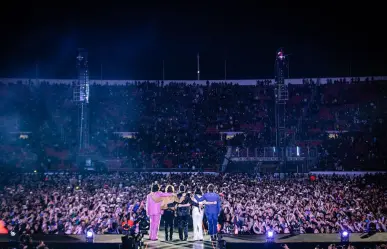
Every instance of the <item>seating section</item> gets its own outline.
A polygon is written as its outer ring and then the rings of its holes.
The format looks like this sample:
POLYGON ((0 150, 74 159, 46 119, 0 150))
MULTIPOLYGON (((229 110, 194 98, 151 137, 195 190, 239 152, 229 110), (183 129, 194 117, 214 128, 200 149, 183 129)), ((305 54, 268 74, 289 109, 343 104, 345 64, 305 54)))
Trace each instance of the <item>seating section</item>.
MULTIPOLYGON (((242 85, 218 82, 201 85, 172 82, 164 83, 138 82, 134 84, 120 85, 91 85, 90 90, 90 147, 88 153, 98 155, 99 160, 112 167, 141 169, 148 168, 197 168, 217 170, 221 165, 228 146, 251 151, 275 144, 274 86, 265 82, 259 82, 255 85, 242 85), (231 139, 221 139, 220 132, 244 132, 231 139), (134 132, 130 139, 119 137, 115 132, 134 132)), ((378 169, 385 167, 387 151, 385 126, 387 105, 387 82, 368 80, 362 83, 353 78, 352 82, 338 81, 321 84, 309 81, 296 85, 289 85, 289 100, 286 106, 286 115, 289 143, 302 147, 313 146, 319 149, 320 163, 318 167, 331 170, 378 169)), ((0 157, 3 167, 12 167, 27 168, 32 165, 50 169, 74 169, 78 132, 77 104, 72 101, 73 91, 72 86, 53 82, 42 82, 38 85, 34 84, 18 84, 0 84, 0 157)))

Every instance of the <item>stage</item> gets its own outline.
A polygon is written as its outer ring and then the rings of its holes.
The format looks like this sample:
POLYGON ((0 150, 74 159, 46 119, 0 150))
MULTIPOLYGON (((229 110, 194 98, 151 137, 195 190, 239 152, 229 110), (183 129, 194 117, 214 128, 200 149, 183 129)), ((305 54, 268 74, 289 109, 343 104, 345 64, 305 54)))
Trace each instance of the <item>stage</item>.
MULTIPOLYGON (((268 248, 281 248, 281 244, 287 244, 290 249, 313 248, 317 245, 325 247, 330 244, 341 244, 339 234, 303 234, 294 236, 282 234, 275 236, 274 243, 268 244, 264 235, 223 235, 222 237, 224 248, 268 248)), ((69 248, 73 249, 82 248, 96 248, 97 243, 99 248, 118 248, 121 241, 121 235, 96 235, 93 243, 86 243, 85 237, 80 235, 36 235, 32 237, 35 244, 42 240, 51 248, 69 248)), ((144 248, 162 248, 166 249, 181 248, 200 248, 204 249, 209 248, 213 249, 218 248, 216 242, 211 242, 208 235, 203 242, 196 242, 192 241, 192 232, 190 232, 188 241, 180 241, 177 237, 177 232, 173 241, 165 242, 163 230, 159 232, 159 241, 149 241, 145 235, 144 240, 144 248)), ((350 234, 350 242, 353 244, 378 244, 387 242, 387 233, 378 233, 371 236, 364 234, 350 234)), ((6 234, 0 237, 0 248, 7 244, 10 239, 6 234)))
MULTIPOLYGON (((53 248, 56 249, 69 248, 74 249, 89 248, 108 249, 113 248, 117 249, 121 243, 121 239, 122 235, 95 235, 93 243, 87 243, 85 237, 80 235, 34 235, 32 237, 35 244, 39 243, 39 241, 44 241, 47 246, 51 249, 53 248)), ((158 241, 151 241, 147 239, 149 237, 145 235, 143 240, 144 244, 143 248, 154 249, 158 248, 165 249, 190 248, 196 248, 200 249, 209 248, 216 249, 216 242, 211 242, 209 236, 205 236, 205 240, 200 242, 196 242, 192 241, 193 233, 189 231, 189 237, 188 241, 179 241, 177 232, 176 234, 175 232, 173 241, 164 242, 164 232, 160 231, 158 241)), ((8 243, 9 239, 8 235, 0 235, 0 249, 8 243)))

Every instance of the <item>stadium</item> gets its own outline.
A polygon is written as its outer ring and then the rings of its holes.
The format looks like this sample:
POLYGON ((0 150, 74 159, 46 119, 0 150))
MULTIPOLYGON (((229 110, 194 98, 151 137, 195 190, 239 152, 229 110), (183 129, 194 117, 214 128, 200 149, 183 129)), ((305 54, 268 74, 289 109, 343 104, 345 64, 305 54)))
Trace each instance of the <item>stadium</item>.
MULTIPOLYGON (((61 244, 87 241, 88 234, 93 237, 93 243, 120 243, 121 236, 138 224, 134 222, 144 210, 144 201, 151 184, 158 181, 163 192, 169 183, 177 189, 184 184, 187 193, 206 188, 212 182, 222 201, 222 208, 218 218, 218 238, 210 243, 230 248, 248 243, 267 244, 269 239, 284 244, 303 242, 326 244, 338 243, 343 239, 340 233, 345 232, 353 243, 383 242, 386 229, 384 216, 386 211, 385 176, 382 172, 386 167, 386 136, 384 123, 386 103, 386 77, 285 79, 286 59, 281 48, 276 54, 276 79, 215 82, 201 81, 159 82, 89 81, 87 51, 81 48, 77 57, 78 80, 49 80, 1 79, 2 112, 1 146, 2 178, 2 218, 7 229, 20 235, 43 236, 46 243, 61 244)), ((203 221, 204 232, 208 229, 203 221)))
MULTIPOLYGON (((253 38, 262 42, 262 58, 259 71, 249 56, 249 34, 254 33, 246 20, 224 25, 227 35, 219 35, 215 28, 217 21, 204 19, 198 24, 199 15, 186 18, 171 11, 172 24, 161 24, 149 14, 145 27, 128 21, 138 15, 132 10, 132 16, 115 23, 104 18, 98 19, 101 23, 79 24, 52 22, 58 33, 61 26, 88 31, 57 42, 54 30, 25 28, 20 40, 9 32, 12 41, 25 40, 34 45, 23 44, 22 52, 16 53, 19 47, 8 44, 2 51, 9 49, 9 60, 0 65, 0 217, 0 248, 46 249, 51 248, 219 248, 348 249, 387 248, 387 135, 386 131, 387 105, 387 79, 384 62, 351 58, 349 69, 340 70, 342 76, 322 77, 323 72, 335 72, 342 62, 338 47, 332 48, 338 58, 323 60, 328 52, 320 52, 314 66, 308 64, 315 55, 309 51, 324 50, 322 46, 314 50, 303 43, 299 48, 279 35, 278 27, 261 33, 268 36, 266 44, 260 35, 253 38), (233 64, 231 55, 223 61, 217 54, 222 43, 234 49, 246 46, 242 62, 233 64), (49 44, 37 35, 27 40, 27 32, 39 34, 61 49, 53 50, 48 47, 38 51, 36 43, 49 44), (140 75, 159 80, 142 80, 138 77, 128 77, 128 71, 145 67, 140 75), (131 48, 126 44, 128 36, 112 41, 132 25, 131 48), (188 51, 189 60, 178 56, 180 43, 195 50, 188 51), (175 39, 174 32, 187 34, 175 41, 158 37, 163 32, 175 39), (212 26, 213 30, 201 33, 195 29, 196 25, 202 27, 212 26), (39 55, 43 71, 30 58, 39 55), (178 15, 184 28, 166 28, 178 24, 175 20, 178 15), (158 64, 160 73, 149 67, 155 60, 158 64), (185 61, 189 61, 189 75, 182 68, 185 61), (173 54, 155 51, 162 46, 173 54), (360 64, 352 74, 352 62, 360 64), (90 35, 96 26, 99 36, 90 35), (102 32, 105 19, 108 31, 102 32), (241 80, 233 75, 248 75, 241 80), (117 55, 103 57, 104 52, 117 55), (212 61, 221 62, 221 68, 212 61), (216 78, 210 72, 218 71, 216 78), (294 77, 290 65, 295 67, 294 77)), ((251 14, 252 27, 261 27, 262 20, 268 20, 262 12, 259 17, 251 14)), ((274 17, 279 27, 286 27, 286 14, 274 17)), ((306 39, 303 35, 283 31, 286 37, 306 39)), ((43 24, 33 24, 37 27, 50 26, 45 19, 43 24)), ((314 31, 305 24, 302 29, 314 31)))

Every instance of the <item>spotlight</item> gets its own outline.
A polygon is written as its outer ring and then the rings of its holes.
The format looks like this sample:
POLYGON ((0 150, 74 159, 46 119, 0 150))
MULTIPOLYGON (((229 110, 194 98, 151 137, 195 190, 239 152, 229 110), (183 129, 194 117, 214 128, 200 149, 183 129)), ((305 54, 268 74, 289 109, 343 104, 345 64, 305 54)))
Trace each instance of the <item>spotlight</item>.
POLYGON ((18 242, 19 239, 18 236, 17 232, 14 230, 12 230, 8 232, 8 236, 9 242, 18 242))
POLYGON ((89 229, 86 233, 86 242, 91 243, 93 243, 94 239, 94 234, 92 230, 93 229, 89 229))
POLYGON ((345 231, 342 231, 340 235, 341 241, 342 242, 349 242, 349 232, 344 230, 345 231))
POLYGON ((270 230, 268 232, 267 230, 266 237, 266 242, 274 242, 274 231, 270 230))

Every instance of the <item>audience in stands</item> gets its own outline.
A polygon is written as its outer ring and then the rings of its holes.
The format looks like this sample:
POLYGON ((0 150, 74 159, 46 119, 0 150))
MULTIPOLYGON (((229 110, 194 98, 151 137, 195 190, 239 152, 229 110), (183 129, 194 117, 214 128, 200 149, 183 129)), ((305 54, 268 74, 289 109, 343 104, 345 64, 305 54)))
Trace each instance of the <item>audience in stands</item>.
MULTIPOLYGON (((270 147, 275 144, 274 86, 268 80, 253 85, 245 86, 227 83, 209 83, 205 85, 178 83, 172 82, 168 84, 143 82, 121 86, 103 85, 92 85, 90 89, 90 147, 88 153, 93 154, 95 159, 108 168, 147 168, 218 169, 226 152, 226 146, 232 146, 241 150, 270 147), (226 131, 244 132, 232 139, 221 139, 219 132, 226 131), (118 134, 114 132, 133 132, 129 134, 118 134)), ((387 106, 387 88, 385 82, 378 82, 371 79, 361 82, 354 78, 351 82, 339 81, 323 82, 304 80, 304 84, 296 85, 289 85, 289 100, 286 106, 287 142, 302 149, 315 148, 319 151, 319 160, 312 166, 316 168, 332 170, 379 169, 386 167, 386 144, 385 122, 387 106)), ((76 104, 73 100, 73 89, 71 85, 57 84, 50 82, 23 84, 15 82, 16 84, 0 84, 0 142, 1 146, 0 159, 3 165, 14 167, 29 169, 38 165, 43 169, 75 169, 78 133, 78 113, 76 104)))

